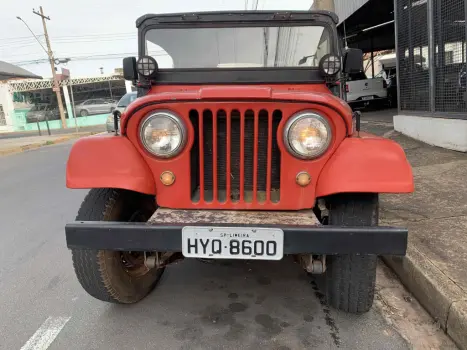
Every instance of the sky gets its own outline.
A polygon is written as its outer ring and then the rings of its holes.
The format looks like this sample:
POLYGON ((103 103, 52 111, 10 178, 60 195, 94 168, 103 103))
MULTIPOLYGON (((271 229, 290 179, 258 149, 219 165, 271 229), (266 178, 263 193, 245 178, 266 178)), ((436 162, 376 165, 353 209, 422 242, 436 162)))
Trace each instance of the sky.
POLYGON ((0 60, 15 64, 43 77, 50 77, 52 72, 45 52, 23 23, 15 17, 19 16, 26 22, 46 48, 41 18, 31 11, 42 6, 45 14, 52 20, 46 22, 55 58, 72 58, 68 64, 59 66, 70 70, 72 77, 97 76, 101 74, 101 66, 104 74, 112 74, 115 68, 122 67, 122 57, 137 56, 137 34, 135 22, 138 17, 148 13, 159 13, 250 9, 267 10, 309 10, 314 0, 114 0, 84 0, 74 1, 52 0, 0 0, 0 60))

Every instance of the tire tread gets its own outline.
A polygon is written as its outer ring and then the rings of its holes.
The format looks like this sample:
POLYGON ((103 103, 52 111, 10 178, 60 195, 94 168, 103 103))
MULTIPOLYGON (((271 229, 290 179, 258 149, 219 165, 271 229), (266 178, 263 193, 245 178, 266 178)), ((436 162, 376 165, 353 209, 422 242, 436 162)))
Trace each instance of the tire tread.
MULTIPOLYGON (((72 249, 72 257, 74 269, 77 277, 83 288, 92 296, 100 300, 113 303, 133 303, 143 298, 154 287, 162 272, 157 274, 156 279, 152 286, 147 290, 143 290, 135 295, 123 295, 117 291, 113 283, 109 274, 108 259, 105 251, 98 250, 72 249)), ((76 217, 76 221, 107 221, 112 220, 119 221, 112 218, 114 209, 118 200, 130 200, 135 198, 125 198, 133 193, 124 190, 104 188, 98 189, 91 189, 84 199, 76 217)))
MULTIPOLYGON (((373 303, 376 275, 377 255, 372 255, 347 254, 349 255, 339 255, 329 256, 327 265, 326 276, 326 295, 328 303, 332 306, 340 310, 351 313, 359 314, 369 311, 373 303)), ((333 197, 331 202, 330 217, 330 225, 353 226, 373 226, 378 224, 378 196, 375 194, 347 194, 333 197)))

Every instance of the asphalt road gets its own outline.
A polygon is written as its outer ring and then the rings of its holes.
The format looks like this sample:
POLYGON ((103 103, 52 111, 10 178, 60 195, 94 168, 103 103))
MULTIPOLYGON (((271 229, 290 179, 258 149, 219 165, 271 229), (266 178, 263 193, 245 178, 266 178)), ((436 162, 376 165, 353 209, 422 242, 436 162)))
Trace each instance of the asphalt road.
MULTIPOLYGON (((139 304, 130 306, 111 305, 93 299, 84 292, 74 275, 70 254, 65 245, 64 224, 73 220, 86 191, 66 189, 64 179, 66 159, 72 142, 0 158, 0 349, 46 349, 47 338, 51 343, 48 349, 159 349, 277 349, 407 349, 411 347, 400 335, 382 308, 375 306, 369 313, 360 316, 348 315, 334 310, 325 305, 315 282, 310 281, 300 267, 288 260, 275 263, 249 263, 245 262, 208 264, 193 260, 187 260, 168 268, 156 290, 139 304), (42 338, 38 341, 35 335, 42 332, 42 338)), ((396 280, 392 279, 387 290, 401 287, 396 280)))

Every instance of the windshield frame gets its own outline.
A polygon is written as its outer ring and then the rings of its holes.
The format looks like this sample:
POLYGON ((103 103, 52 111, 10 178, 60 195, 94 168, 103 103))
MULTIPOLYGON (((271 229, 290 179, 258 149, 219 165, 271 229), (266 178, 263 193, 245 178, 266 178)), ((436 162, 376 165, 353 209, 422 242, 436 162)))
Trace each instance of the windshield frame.
MULTIPOLYGON (((148 15, 142 17, 137 20, 138 34, 138 53, 140 57, 145 55, 146 41, 146 35, 149 30, 156 29, 197 28, 248 27, 276 27, 311 26, 315 25, 324 27, 332 37, 330 53, 341 57, 341 51, 337 29, 338 18, 334 13, 326 11, 294 11, 290 12, 276 11, 251 11, 247 12, 212 12, 148 15)), ((205 68, 181 68, 159 69, 156 79, 158 84, 250 84, 273 83, 325 83, 325 78, 318 67, 303 66, 305 67, 291 67, 205 68)))

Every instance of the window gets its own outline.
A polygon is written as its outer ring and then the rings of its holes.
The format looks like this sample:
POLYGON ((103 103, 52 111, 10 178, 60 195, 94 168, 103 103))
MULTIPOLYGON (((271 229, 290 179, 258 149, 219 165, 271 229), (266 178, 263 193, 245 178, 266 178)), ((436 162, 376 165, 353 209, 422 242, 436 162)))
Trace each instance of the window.
POLYGON ((130 94, 125 94, 120 100, 118 103, 118 107, 126 107, 132 102, 136 99, 137 95, 136 93, 128 93, 130 94))
POLYGON ((360 72, 360 73, 349 74, 349 79, 347 80, 351 81, 362 80, 366 80, 367 78, 367 77, 364 72, 360 72))
POLYGON ((156 58, 160 68, 232 68, 289 67, 318 67, 320 57, 332 52, 332 36, 328 29, 322 26, 312 25, 310 26, 257 27, 192 28, 150 29, 146 35, 146 45, 148 54, 156 58))
POLYGON ((454 62, 454 52, 452 51, 446 51, 445 54, 445 64, 453 64, 454 62))

